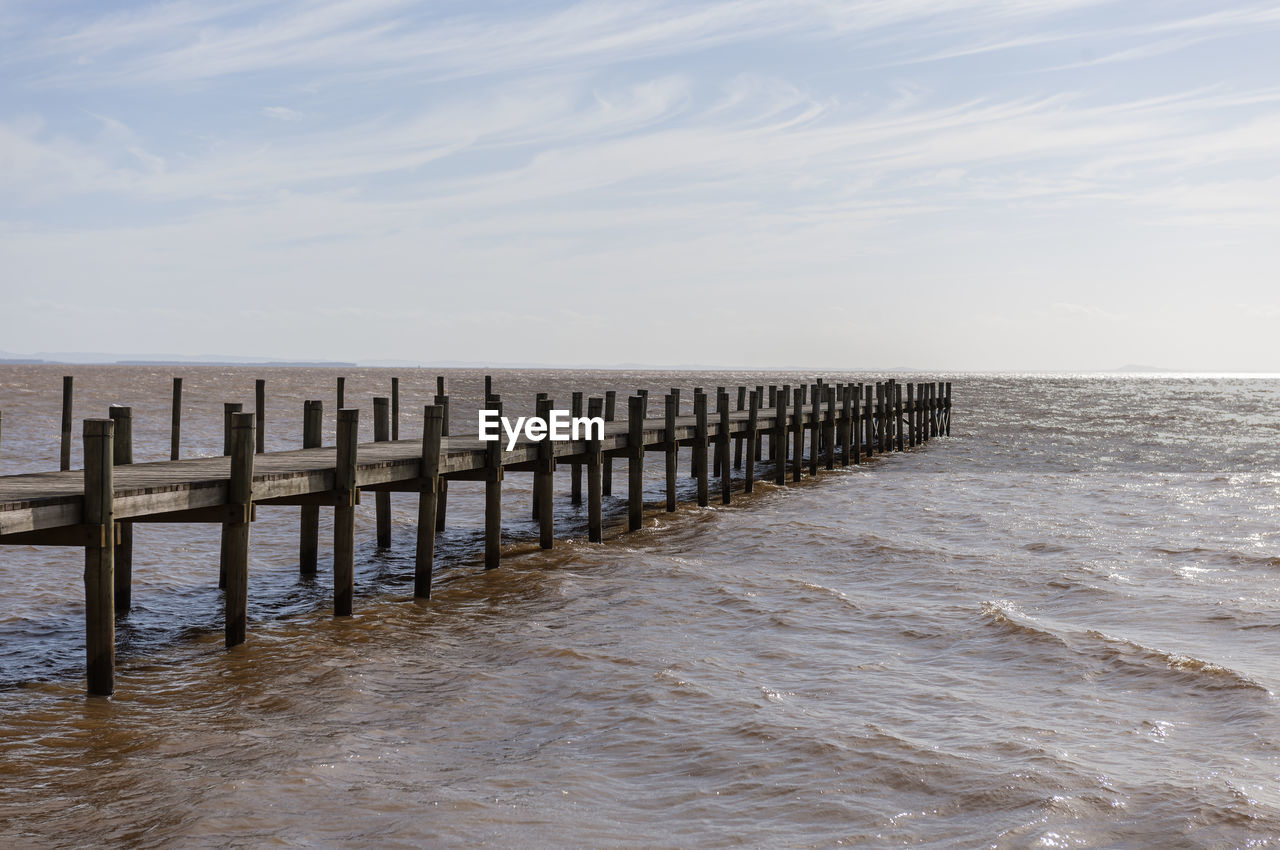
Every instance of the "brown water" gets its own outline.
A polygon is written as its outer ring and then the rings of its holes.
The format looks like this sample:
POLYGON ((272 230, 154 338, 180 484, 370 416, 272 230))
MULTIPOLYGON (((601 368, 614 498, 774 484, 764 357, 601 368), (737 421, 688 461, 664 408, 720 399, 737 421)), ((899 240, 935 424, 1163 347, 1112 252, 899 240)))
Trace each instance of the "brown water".
MULTIPOLYGON (((644 846, 1207 847, 1274 846, 1280 821, 1280 381, 1261 377, 929 376, 955 381, 956 422, 951 439, 783 489, 766 484, 728 507, 647 512, 643 531, 625 536, 625 465, 619 463, 606 544, 585 543, 586 515, 567 503, 567 477, 557 478, 557 549, 537 551, 526 474, 506 479, 507 546, 502 570, 481 573, 481 484, 453 484, 434 599, 412 603, 413 497, 395 495, 395 547, 374 550, 371 500, 359 513, 355 618, 332 619, 327 569, 313 583, 296 575, 296 510, 261 508, 253 531, 248 644, 223 651, 214 528, 145 526, 136 532, 134 611, 119 624, 118 696, 106 701, 82 696, 81 559, 75 550, 3 548, 0 561, 0 846, 644 846)), ((220 450, 222 401, 251 401, 254 377, 268 379, 268 447, 296 447, 304 397, 332 400, 334 371, 186 368, 187 455, 220 450)), ((56 467, 60 367, 0 367, 1 470, 14 472, 56 467)), ((77 420, 116 402, 133 404, 137 460, 167 457, 169 369, 77 367, 77 420)), ((532 410, 532 392, 650 388, 793 382, 798 376, 743 373, 496 372, 508 410, 532 410)), ((403 435, 415 435, 435 374, 398 369, 405 401, 403 435)), ((368 412, 393 372, 348 370, 348 401, 368 412)), ((479 373, 449 372, 458 434, 480 393, 479 373)), ((660 464, 650 464, 650 502, 661 501, 660 464)))

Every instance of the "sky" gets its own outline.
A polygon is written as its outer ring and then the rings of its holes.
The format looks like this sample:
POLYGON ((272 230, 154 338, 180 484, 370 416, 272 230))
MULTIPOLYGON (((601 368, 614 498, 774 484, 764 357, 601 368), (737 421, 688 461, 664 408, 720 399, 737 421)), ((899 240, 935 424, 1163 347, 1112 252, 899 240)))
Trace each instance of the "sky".
POLYGON ((1280 371, 1280 2, 1164 0, 435 0, 317 0, 131 3, 0 0, 0 353, 99 352, 433 363, 444 361, 978 370, 1095 370, 1138 364, 1185 370, 1280 371))

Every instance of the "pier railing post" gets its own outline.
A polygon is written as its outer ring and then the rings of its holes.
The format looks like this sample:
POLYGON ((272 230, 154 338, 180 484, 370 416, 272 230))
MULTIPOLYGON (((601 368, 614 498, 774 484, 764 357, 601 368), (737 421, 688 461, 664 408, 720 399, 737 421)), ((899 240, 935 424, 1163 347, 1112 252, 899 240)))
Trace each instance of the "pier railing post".
POLYGON ((644 399, 638 395, 628 398, 628 531, 634 531, 642 528, 643 506, 643 472, 644 450, 643 440, 644 426, 644 399))
POLYGON ((776 395, 774 428, 770 440, 770 455, 774 462, 774 477, 776 485, 785 485, 787 478, 787 446, 789 394, 785 388, 776 395))
MULTIPOLYGON (((736 469, 742 469, 742 457, 744 441, 744 436, 740 435, 735 438, 733 467, 736 469)), ((736 411, 742 411, 746 409, 746 398, 747 388, 740 385, 737 389, 737 398, 736 411)))
POLYGON ((798 482, 802 480, 803 474, 805 431, 803 395, 797 401, 793 418, 793 446, 792 473, 793 481, 798 482))
POLYGON ((731 439, 730 435, 731 427, 730 398, 728 392, 722 390, 719 394, 718 402, 719 424, 717 439, 717 454, 720 460, 720 467, 721 499, 723 504, 731 504, 731 439))
POLYGON ((424 406, 424 424, 423 428, 419 507, 415 564, 415 576, 414 597, 423 599, 430 598, 435 545, 437 500, 440 482, 440 453, 443 431, 443 408, 439 405, 424 406))
MULTIPOLYGON (((698 462, 696 458, 696 443, 695 445, 695 451, 691 457, 689 475, 690 479, 698 479, 698 462)), ((700 387, 695 387, 693 391, 694 400, 695 416, 697 412, 697 400, 699 396, 705 396, 704 390, 700 387)), ((705 452, 707 444, 703 444, 703 451, 705 452)))
MULTIPOLYGON (((721 464, 722 458, 722 453, 719 448, 719 439, 717 439, 713 453, 713 476, 719 478, 728 471, 723 469, 721 464)), ((716 410, 719 420, 719 414, 727 410, 728 404, 728 398, 725 386, 720 386, 716 388, 716 410)))
POLYGON ((749 396, 746 445, 745 492, 752 493, 754 488, 755 470, 759 446, 758 419, 760 396, 760 390, 752 390, 749 396))
MULTIPOLYGON (((391 493, 384 491, 377 491, 375 498, 376 544, 378 548, 389 548, 391 544, 391 493)), ((373 400, 374 420, 374 442, 387 442, 390 438, 389 398, 376 396, 373 400)))
POLYGON ((244 413, 233 414, 233 441, 228 490, 228 504, 239 509, 234 520, 223 525, 226 549, 225 645, 229 648, 245 642, 247 609, 248 575, 253 468, 256 445, 255 434, 255 415, 244 413))
POLYGON ((863 434, 861 420, 861 408, 862 384, 854 385, 850 393, 851 407, 850 422, 852 453, 852 462, 856 465, 861 464, 863 434))
MULTIPOLYGON (((767 407, 772 410, 777 411, 779 394, 777 385, 769 385, 767 407)), ((775 462, 777 458, 777 448, 776 433, 771 432, 769 436, 769 446, 768 461, 775 462)))
POLYGON ((810 444, 809 473, 811 477, 817 475, 822 441, 821 403, 825 388, 815 384, 812 388, 812 397, 810 407, 810 444))
POLYGON ((256 379, 255 384, 256 451, 259 455, 265 453, 265 379, 256 379))
MULTIPOLYGON (((450 434, 450 397, 444 393, 444 377, 438 377, 437 393, 433 400, 434 405, 442 407, 442 435, 447 438, 450 434)), ((448 480, 441 477, 439 484, 437 499, 436 530, 441 533, 445 527, 447 506, 448 480)))
POLYGON ((69 470, 71 466, 71 444, 74 385, 74 376, 64 376, 62 387, 62 407, 60 441, 60 470, 69 470))
POLYGON ((701 508, 709 505, 708 459, 708 415, 706 394, 697 388, 694 395, 695 435, 692 451, 692 464, 697 486, 697 503, 701 508))
MULTIPOLYGON (((114 566, 114 589, 115 611, 119 614, 127 613, 131 607, 131 589, 133 542, 133 523, 122 521, 117 524, 118 534, 115 545, 114 566)), ((133 464, 131 407, 113 407, 108 411, 113 424, 113 466, 133 464)))
POLYGON ((828 385, 824 388, 826 396, 826 405, 823 430, 824 438, 824 451, 825 469, 834 470, 836 449, 835 425, 836 399, 836 388, 828 385))
MULTIPOLYGON (((612 480, 613 474, 612 457, 606 455, 602 461, 602 494, 609 497, 612 493, 612 480)), ((616 417, 616 390, 610 390, 605 393, 604 418, 606 423, 614 422, 616 417)))
POLYGON ((87 689, 89 694, 105 696, 114 693, 114 549, 113 424, 110 419, 86 419, 83 426, 84 471, 82 523, 98 528, 98 533, 85 548, 85 571, 87 689))
POLYGON ((391 377, 391 384, 390 425, 390 439, 393 441, 399 441, 399 418, 400 402, 399 377, 391 377))
POLYGON ((901 384, 895 380, 893 385, 894 389, 894 428, 896 444, 896 450, 900 452, 904 450, 904 438, 903 431, 904 427, 903 404, 903 389, 901 384))
MULTIPOLYGON (((556 463, 553 452, 553 443, 548 439, 543 439, 537 446, 537 461, 534 477, 534 490, 533 494, 539 525, 539 536, 541 549, 551 549, 554 545, 554 474, 556 463)), ((548 422, 555 401, 540 393, 541 397, 537 400, 536 415, 548 422)))
MULTIPOLYGON (((571 503, 577 505, 581 503, 582 497, 582 464, 574 461, 571 465, 571 503)), ((575 390, 572 394, 571 409, 571 416, 575 418, 583 417, 583 393, 575 390)))
POLYGON ((841 407, 839 440, 840 444, 841 466, 848 467, 851 461, 852 427, 852 403, 853 385, 846 384, 841 388, 840 399, 841 407))
MULTIPOLYGON (((300 508, 299 568, 300 574, 309 575, 317 573, 318 561, 318 533, 320 508, 316 505, 305 505, 300 508)), ((323 415, 323 405, 321 400, 308 400, 304 402, 303 441, 303 449, 319 448, 322 443, 323 415)))
MULTIPOLYGON (((243 408, 242 403, 224 403, 224 445, 223 456, 232 456, 233 446, 233 416, 241 412, 243 408)), ((219 570, 219 588, 224 590, 227 586, 227 580, 226 565, 228 556, 227 549, 227 531, 224 523, 220 547, 219 570)))
POLYGON ((339 409, 337 423, 335 470, 335 492, 337 496, 334 513, 333 571, 335 616, 348 616, 352 614, 354 585, 354 519, 357 490, 356 474, 359 418, 359 409, 339 409))
POLYGON ((345 408, 345 377, 337 377, 336 382, 336 409, 340 411, 345 408))
POLYGON ((180 456, 180 444, 182 401, 182 390, 183 378, 174 376, 172 391, 171 414, 170 460, 178 460, 180 456))
MULTIPOLYGON (((488 442, 486 452, 485 485, 485 557, 484 566, 486 570, 494 569, 500 566, 501 552, 501 520, 502 514, 501 487, 504 471, 501 463, 502 451, 502 440, 488 442)), ((502 413, 502 403, 499 397, 490 395, 487 408, 496 410, 500 421, 502 413)), ((486 388, 491 385, 491 377, 486 375, 486 388)), ((542 506, 549 513, 552 506, 548 503, 542 506)))
POLYGON ((678 442, 676 435, 678 408, 678 391, 673 389, 665 398, 664 414, 665 458, 665 480, 666 512, 674 512, 677 508, 677 494, 676 490, 678 470, 678 442))
MULTIPOLYGON (((595 428, 591 428, 588 443, 588 456, 586 465, 588 498, 588 542, 597 543, 602 542, 602 484, 601 478, 602 466, 602 445, 595 428)), ((588 417, 592 419, 601 418, 603 410, 603 398, 593 397, 588 400, 588 417)), ((543 440, 549 445, 551 441, 543 440)))
POLYGON ((905 404, 906 418, 907 444, 908 448, 915 447, 917 438, 916 429, 915 386, 914 382, 906 382, 906 399, 905 404))

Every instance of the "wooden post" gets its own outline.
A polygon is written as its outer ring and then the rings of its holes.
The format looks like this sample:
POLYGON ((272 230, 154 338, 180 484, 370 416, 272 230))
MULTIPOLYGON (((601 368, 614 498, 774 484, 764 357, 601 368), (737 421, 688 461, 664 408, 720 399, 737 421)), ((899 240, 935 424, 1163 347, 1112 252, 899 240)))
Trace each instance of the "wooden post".
POLYGON ((855 465, 861 465, 863 434, 861 419, 861 408, 862 384, 854 386, 850 394, 851 398, 851 408, 850 421, 852 452, 852 460, 855 465))
MULTIPOLYGON (((536 468, 531 497, 531 519, 535 522, 540 522, 540 507, 542 496, 539 477, 536 468)), ((549 399, 548 393, 538 392, 535 396, 535 404, 534 415, 548 421, 550 405, 544 405, 549 399)), ((540 447, 537 456, 543 456, 540 447)))
POLYGON ((244 643, 246 634, 248 577, 253 468, 255 449, 255 415, 237 412, 233 417, 233 442, 228 489, 228 504, 242 509, 236 520, 223 525, 226 545, 225 644, 228 648, 244 643))
POLYGON ((821 404, 824 391, 823 387, 815 384, 812 388, 812 395, 810 417, 810 446, 809 473, 811 477, 817 475, 822 439, 821 404))
POLYGON ((836 449, 835 425, 836 397, 836 388, 829 385, 824 386, 826 397, 826 406, 823 431, 824 438, 825 468, 829 470, 834 469, 836 449))
POLYGON ((636 394, 642 399, 641 411, 643 420, 648 418, 648 408, 649 390, 642 388, 643 389, 638 389, 636 394))
POLYGON ((846 467, 850 466, 853 426, 852 409, 853 385, 845 384, 841 390, 841 397, 840 432, 839 436, 841 460, 841 466, 846 467))
POLYGON ((113 528, 114 523, 113 452, 113 422, 109 419, 89 419, 83 425, 84 474, 82 523, 98 529, 98 534, 85 549, 85 571, 87 691, 91 695, 109 696, 114 691, 114 561, 113 528))
MULTIPOLYGON (((543 439, 537 446, 537 464, 534 475, 534 501, 537 509, 540 532, 540 544, 543 549, 551 549, 554 544, 554 472, 556 464, 553 452, 553 443, 548 439, 543 439)), ((547 421, 555 402, 543 394, 538 394, 542 396, 537 400, 536 415, 547 421)))
MULTIPOLYGON (((742 456, 745 437, 741 435, 735 439, 734 456, 734 469, 742 469, 742 456)), ((744 386, 738 386, 737 403, 736 407, 737 411, 742 411, 746 409, 746 398, 747 388, 744 386)))
MULTIPOLYGON (((767 407, 772 410, 776 410, 778 406, 778 390, 777 385, 769 385, 768 390, 768 398, 767 407)), ((774 434, 770 432, 769 439, 769 449, 768 460, 772 462, 776 461, 777 451, 777 445, 774 434)))
MULTIPOLYGON (((320 508, 316 505, 305 505, 300 508, 299 570, 301 574, 310 575, 317 572, 318 562, 318 529, 320 508)), ((303 449, 320 448, 322 441, 323 419, 323 405, 321 400, 306 400, 304 404, 303 449)))
POLYGON ((786 485, 787 476, 787 432, 789 393, 784 386, 784 391, 777 394, 775 401, 775 422, 770 441, 770 455, 775 463, 774 469, 775 483, 779 485, 786 485))
MULTIPOLYGON (((613 472, 612 463, 612 457, 606 455, 602 460, 602 492, 604 496, 611 496, 613 472)), ((608 390, 605 395, 604 418, 607 423, 615 421, 616 409, 616 390, 608 390)))
MULTIPOLYGON (((231 456, 233 449, 233 416, 241 412, 244 406, 240 403, 224 403, 224 456, 231 456)), ((228 538, 227 527, 224 523, 221 537, 219 565, 219 588, 224 590, 227 586, 227 582, 228 538)))
MULTIPOLYGON (((695 457, 691 456, 689 477, 696 480, 698 477, 698 463, 695 457)), ((697 406, 697 398, 701 395, 706 395, 701 387, 695 387, 693 391, 694 397, 695 417, 697 406)), ((696 448, 694 454, 696 456, 696 448)))
MULTIPOLYGON (((442 435, 447 438, 450 434, 450 397, 444 394, 444 378, 439 376, 437 384, 437 393, 433 400, 434 404, 442 408, 442 435)), ((443 531, 445 527, 447 504, 448 483, 446 479, 440 478, 437 492, 436 519, 436 528, 437 532, 443 531)))
MULTIPOLYGON (((378 548, 389 548, 391 544, 391 493, 384 491, 377 491, 375 497, 376 543, 378 548)), ((374 421, 374 442, 387 442, 390 437, 390 400, 386 397, 375 397, 373 401, 374 421)))
POLYGON ((865 408, 863 416, 864 436, 864 447, 868 458, 875 454, 875 442, 874 437, 875 433, 874 422, 875 412, 874 395, 875 389, 873 385, 869 383, 864 387, 865 408))
POLYGON ((801 481, 803 475, 804 425, 805 415, 803 401, 803 394, 797 402, 793 416, 793 448, 792 469, 793 480, 797 482, 801 481))
POLYGON ((634 531, 642 528, 643 502, 643 471, 644 449, 643 440, 644 422, 643 411, 644 401, 639 395, 628 398, 628 531, 634 531))
POLYGON ((340 411, 345 408, 345 377, 338 377, 336 385, 336 396, 337 410, 340 411))
POLYGON ((720 468, 721 498, 723 504, 731 504, 731 437, 730 398, 727 392, 722 390, 718 397, 719 426, 717 438, 717 454, 720 460, 720 468))
MULTIPOLYGON (((719 448, 719 441, 717 438, 715 449, 713 452, 713 476, 719 478, 727 474, 727 470, 724 470, 721 464, 722 458, 722 454, 719 448)), ((719 414, 727 410, 728 400, 726 388, 719 385, 716 389, 716 412, 719 414)))
POLYGON ((60 453, 60 470, 69 470, 71 466, 71 446, 73 395, 73 388, 74 380, 73 376, 63 376, 61 432, 60 453))
MULTIPOLYGON (((571 503, 577 505, 581 503, 582 497, 582 464, 574 461, 571 465, 571 503)), ((576 418, 583 416, 583 393, 578 391, 572 393, 571 416, 576 418)))
POLYGON ((677 508, 677 496, 678 442, 676 436, 678 401, 678 390, 673 389, 665 398, 664 420, 665 434, 665 456, 666 512, 674 512, 677 508))
MULTIPOLYGON (((4 411, 0 410, 0 438, 2 438, 3 412, 4 411)), ((2 450, 2 439, 0 439, 0 461, 3 457, 2 450)))
POLYGON ((748 411, 746 448, 745 492, 749 493, 753 492, 755 475, 755 467, 760 443, 757 426, 759 406, 761 392, 759 388, 750 392, 748 411))
POLYGON ((896 450, 900 452, 904 450, 903 421, 903 400, 902 385, 895 380, 893 384, 894 400, 894 424, 893 428, 895 441, 896 450))
POLYGON ((359 409, 353 408, 338 410, 336 442, 335 479, 336 505, 334 511, 333 575, 334 589, 334 616, 348 616, 352 615, 354 584, 354 518, 357 495, 356 473, 359 419, 359 409))
POLYGON ((916 431, 915 386, 914 382, 906 382, 906 389, 905 413, 906 417, 907 444, 908 448, 915 446, 917 437, 916 431))
POLYGON ((399 441, 399 416, 400 404, 399 381, 399 377, 391 377, 390 427, 390 439, 393 441, 399 441))
POLYGON ((171 425, 170 460, 176 460, 180 459, 180 443, 182 400, 182 388, 183 378, 174 376, 173 381, 171 411, 171 425))
MULTIPOLYGON (((602 490, 601 486, 602 452, 602 443, 596 436, 596 429, 592 428, 588 439, 587 479, 588 501, 588 542, 597 543, 602 542, 602 490)), ((588 418, 602 418, 604 400, 600 397, 592 397, 588 403, 588 418)))
POLYGON ((426 405, 424 409, 421 470, 419 485, 419 505, 415 567, 414 597, 425 599, 430 597, 435 547, 437 495, 441 481, 439 473, 444 411, 440 405, 426 405))
MULTIPOLYGON (((131 607, 131 590, 133 539, 133 523, 122 521, 117 524, 118 534, 115 545, 114 566, 114 589, 115 611, 119 614, 127 613, 131 607)), ((131 407, 113 407, 108 411, 113 424, 113 466, 133 464, 131 412, 131 407)))
POLYGON ((493 394, 492 391, 492 376, 487 374, 484 377, 484 395, 487 404, 493 394))
POLYGON ((255 384, 255 408, 256 430, 256 452, 260 454, 265 453, 265 379, 256 379, 255 384))
MULTIPOLYGON (((755 459, 758 464, 763 458, 763 452, 762 447, 763 441, 758 435, 755 445, 755 459)), ((764 385, 757 385, 755 389, 758 401, 758 407, 763 405, 765 389, 764 385)))
POLYGON ((708 429, 707 396, 697 387, 694 394, 695 436, 692 451, 692 465, 697 484, 697 504, 701 507, 706 507, 709 503, 707 466, 708 429))
MULTIPOLYGON (((502 439, 486 443, 485 493, 485 570, 496 569, 500 565, 501 553, 501 519, 502 515, 501 488, 504 470, 501 464, 502 452, 502 439)), ((502 403, 500 397, 490 395, 489 409, 496 410, 500 420, 502 413, 502 403)), ((486 387, 490 386, 491 380, 490 376, 486 376, 486 387)), ((552 510, 549 502, 546 506, 546 513, 552 510)))
POLYGON ((945 389, 944 403, 945 413, 945 423, 944 436, 950 436, 951 427, 952 395, 952 382, 945 382, 945 389))

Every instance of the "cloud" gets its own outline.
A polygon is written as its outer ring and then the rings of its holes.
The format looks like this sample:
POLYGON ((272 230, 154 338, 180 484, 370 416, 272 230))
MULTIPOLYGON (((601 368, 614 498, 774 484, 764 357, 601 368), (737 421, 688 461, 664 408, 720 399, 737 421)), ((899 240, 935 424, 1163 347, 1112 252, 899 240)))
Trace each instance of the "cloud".
POLYGON ((304 113, 284 106, 271 106, 262 108, 262 114, 270 118, 285 121, 298 121, 304 117, 304 113))

